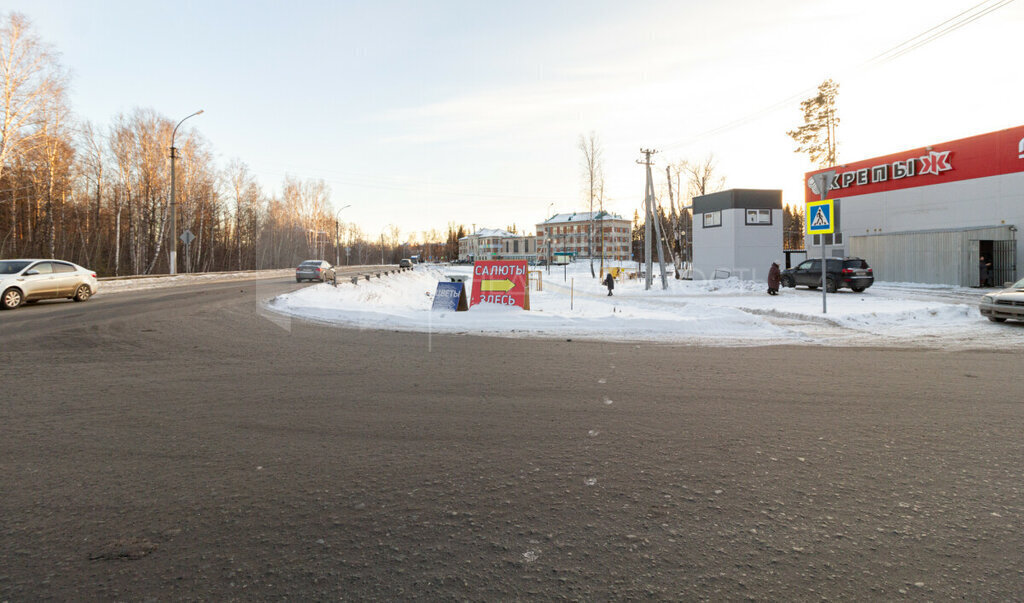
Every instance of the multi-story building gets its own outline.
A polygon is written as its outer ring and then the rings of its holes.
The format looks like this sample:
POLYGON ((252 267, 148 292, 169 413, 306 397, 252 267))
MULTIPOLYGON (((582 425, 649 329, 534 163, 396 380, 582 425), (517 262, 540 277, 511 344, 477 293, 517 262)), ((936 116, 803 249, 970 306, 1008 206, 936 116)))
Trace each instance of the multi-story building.
POLYGON ((532 260, 537 258, 537 237, 520 235, 501 229, 482 229, 459 239, 459 260, 466 261, 508 259, 523 259, 532 260))
POLYGON ((602 257, 609 260, 627 261, 631 259, 631 222, 617 215, 602 211, 558 214, 536 225, 537 231, 537 255, 542 258, 552 258, 556 255, 567 256, 574 258, 602 257), (592 245, 590 238, 591 228, 593 232, 592 245))

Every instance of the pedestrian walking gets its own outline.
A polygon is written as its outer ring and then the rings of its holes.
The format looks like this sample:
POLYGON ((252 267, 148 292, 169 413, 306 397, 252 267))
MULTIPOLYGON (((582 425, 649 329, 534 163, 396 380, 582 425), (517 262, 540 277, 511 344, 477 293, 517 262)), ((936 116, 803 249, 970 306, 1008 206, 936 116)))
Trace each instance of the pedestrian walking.
POLYGON ((603 282, 603 283, 608 289, 608 296, 613 296, 612 291, 614 288, 614 278, 610 272, 608 272, 603 282))
POLYGON ((991 262, 987 262, 985 256, 981 255, 979 262, 979 267, 980 287, 986 287, 991 286, 990 279, 990 272, 992 264, 991 262))
POLYGON ((777 262, 773 262, 768 273, 768 295, 777 295, 780 285, 781 276, 779 264, 777 262))

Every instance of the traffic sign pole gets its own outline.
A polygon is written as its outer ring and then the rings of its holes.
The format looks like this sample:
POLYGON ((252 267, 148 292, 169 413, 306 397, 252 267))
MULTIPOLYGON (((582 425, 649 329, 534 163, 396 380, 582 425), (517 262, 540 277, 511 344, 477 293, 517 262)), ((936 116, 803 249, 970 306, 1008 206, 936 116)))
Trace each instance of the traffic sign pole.
POLYGON ((835 218, 834 204, 827 200, 828 194, 831 189, 836 173, 835 169, 813 175, 811 179, 815 185, 820 195, 820 203, 809 204, 806 213, 807 217, 808 233, 813 234, 817 233, 821 238, 821 265, 822 313, 827 314, 827 280, 826 276, 827 260, 825 253, 826 248, 824 234, 834 232, 835 218), (823 215, 827 209, 827 225, 814 229, 814 223, 818 221, 810 216, 815 209, 823 215))
POLYGON ((822 257, 821 264, 821 271, 822 281, 821 285, 822 291, 823 314, 827 314, 827 303, 826 268, 827 262, 825 254, 825 239, 824 235, 819 235, 821 238, 821 253, 822 257))

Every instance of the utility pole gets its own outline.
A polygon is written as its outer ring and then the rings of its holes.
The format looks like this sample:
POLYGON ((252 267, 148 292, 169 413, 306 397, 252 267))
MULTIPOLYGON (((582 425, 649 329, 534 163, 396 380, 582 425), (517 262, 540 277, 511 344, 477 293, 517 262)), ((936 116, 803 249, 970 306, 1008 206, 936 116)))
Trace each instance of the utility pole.
POLYGON ((670 246, 670 253, 673 259, 675 279, 681 279, 682 263, 681 259, 682 251, 679 232, 681 228, 679 217, 674 199, 671 174, 671 166, 666 164, 666 171, 670 204, 670 209, 672 236, 674 246, 670 246))
POLYGON ((640 152, 645 155, 645 160, 636 160, 637 164, 646 165, 645 206, 646 217, 645 222, 645 291, 651 288, 653 275, 652 234, 656 233, 657 239, 657 250, 661 274, 662 288, 668 289, 665 264, 661 244, 661 229, 655 214, 654 204, 655 200, 653 181, 651 170, 651 156, 658 151, 650 149, 641 149, 640 152))

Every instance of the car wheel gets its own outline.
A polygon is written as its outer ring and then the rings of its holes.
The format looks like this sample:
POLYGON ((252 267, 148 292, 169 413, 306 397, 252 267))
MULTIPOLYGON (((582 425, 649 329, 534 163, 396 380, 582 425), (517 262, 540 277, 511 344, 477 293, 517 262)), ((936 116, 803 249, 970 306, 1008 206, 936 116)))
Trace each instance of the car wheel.
POLYGON ((989 316, 988 319, 993 322, 999 323, 1003 323, 1007 320, 1005 318, 989 316))
POLYGON ((791 288, 795 287, 795 282, 791 276, 786 275, 782 277, 780 284, 784 287, 791 288))
POLYGON ((836 293, 838 288, 835 280, 831 277, 826 277, 826 291, 829 293, 836 293))
POLYGON ((0 301, 0 309, 9 310, 15 309, 23 303, 23 297, 21 291, 18 289, 13 287, 5 290, 0 301))
POLYGON ((856 288, 852 288, 853 292, 858 293, 860 293, 864 291, 866 289, 862 287, 854 287, 856 288))
POLYGON ((88 300, 91 296, 91 290, 88 285, 84 285, 79 286, 74 295, 73 301, 78 302, 83 302, 88 300))
POLYGON ((296 278, 296 281, 297 283, 301 283, 302 279, 298 278, 296 278))
POLYGON ((808 285, 808 289, 811 290, 816 290, 819 288, 818 285, 808 285))

